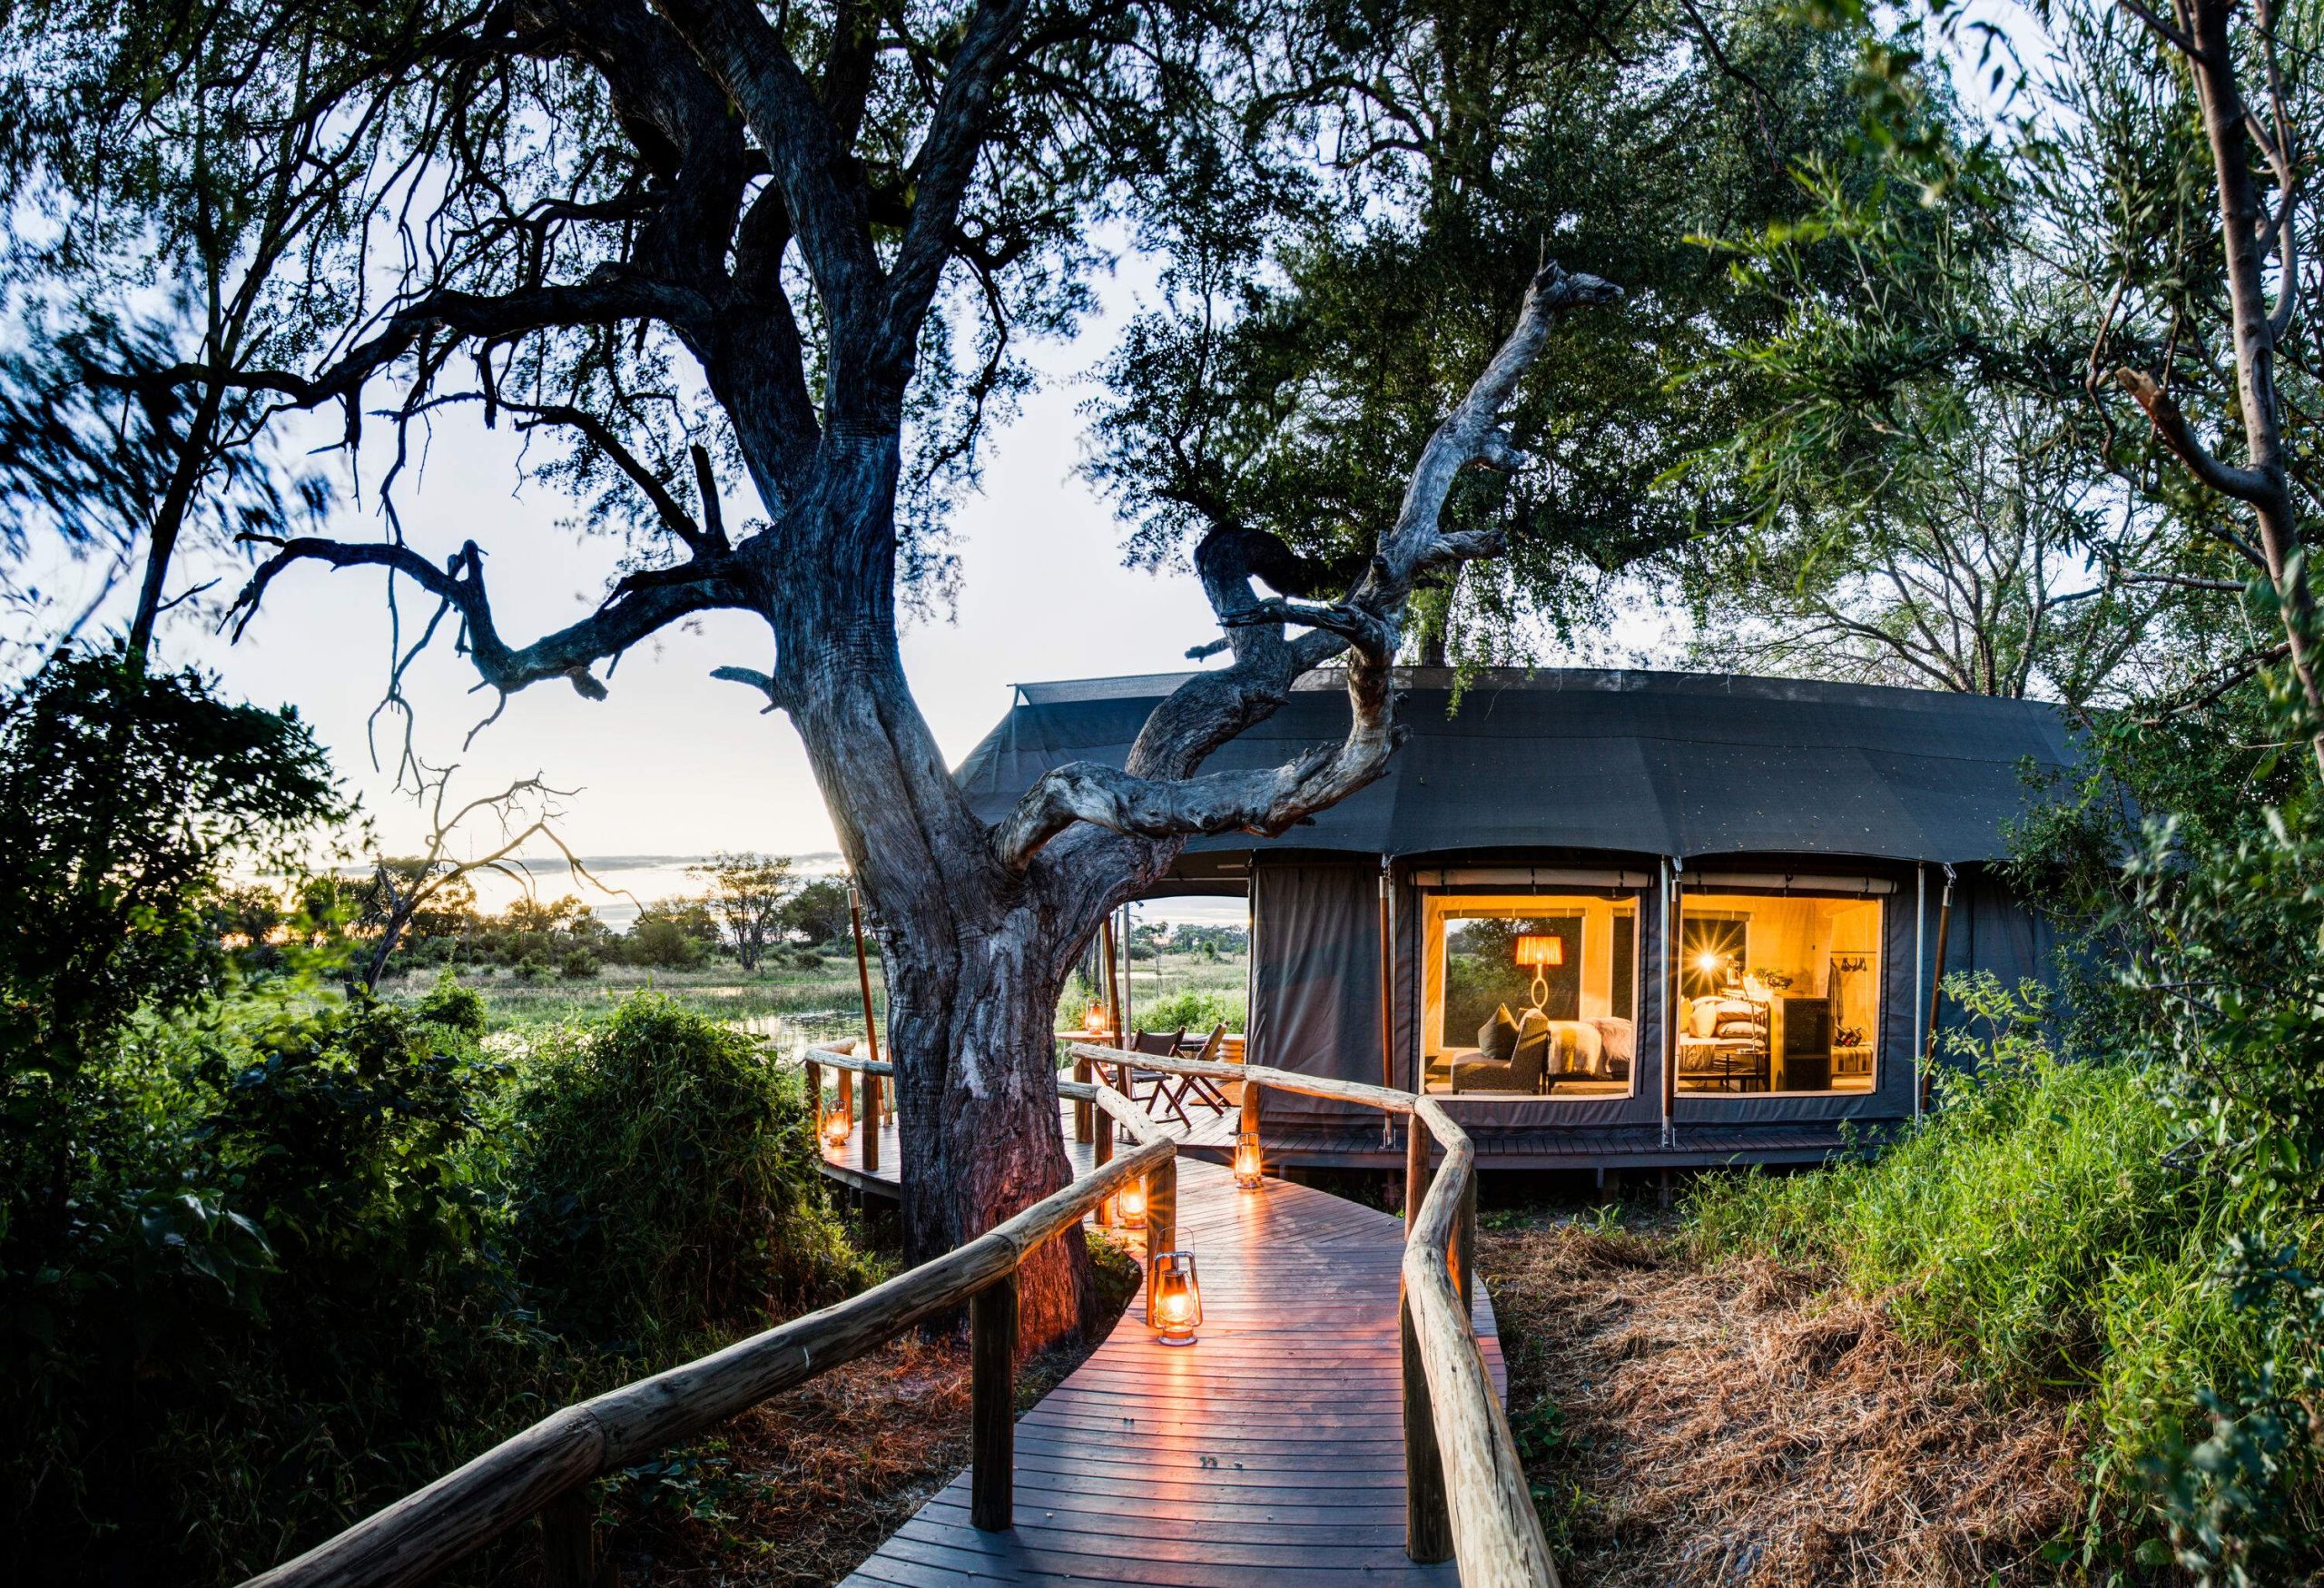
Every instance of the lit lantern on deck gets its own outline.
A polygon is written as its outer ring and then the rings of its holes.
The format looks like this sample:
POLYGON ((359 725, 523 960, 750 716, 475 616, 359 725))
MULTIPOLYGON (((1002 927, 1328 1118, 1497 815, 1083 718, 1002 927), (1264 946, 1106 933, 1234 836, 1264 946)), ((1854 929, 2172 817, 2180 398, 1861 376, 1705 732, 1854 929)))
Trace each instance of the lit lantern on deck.
POLYGON ((1547 990, 1546 969, 1561 966, 1563 962, 1563 941, 1561 936, 1543 934, 1521 934, 1515 942, 1515 963, 1520 967, 1531 967, 1535 971, 1531 985, 1532 1006, 1538 1009, 1545 1006, 1547 990))
POLYGON ((1195 1344, 1202 1313, 1195 1259, 1191 1253, 1180 1251, 1158 1254, 1153 1260, 1148 1278, 1148 1321, 1165 1346, 1187 1346, 1195 1344))
POLYGON ((1088 1005, 1085 1014, 1085 1033, 1093 1037, 1106 1033, 1108 1028, 1107 1010, 1102 1002, 1093 1001, 1088 1005))
POLYGON ((1260 1136, 1256 1130, 1245 1130, 1238 1135, 1234 1154, 1233 1171, 1235 1185, 1243 1189, 1257 1189, 1262 1185, 1264 1177, 1263 1149, 1260 1136))
POLYGON ((851 1119, 843 1110, 832 1110, 825 1114, 822 1126, 822 1135, 826 1146, 835 1150, 844 1148, 851 1133, 851 1119))
POLYGON ((1115 1199, 1115 1209, 1118 1219, 1124 1228, 1134 1231, 1145 1229, 1147 1215, 1147 1196, 1146 1183, 1142 1178, 1124 1183, 1115 1199))

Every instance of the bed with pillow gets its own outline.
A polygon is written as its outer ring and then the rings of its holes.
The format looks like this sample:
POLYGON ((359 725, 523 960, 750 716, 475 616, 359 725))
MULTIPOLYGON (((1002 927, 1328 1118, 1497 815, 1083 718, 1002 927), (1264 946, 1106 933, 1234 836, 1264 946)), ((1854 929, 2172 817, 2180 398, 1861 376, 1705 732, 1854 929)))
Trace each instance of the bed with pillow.
POLYGON ((1683 1000, 1679 1050, 1679 1078, 1682 1083, 1690 1079, 1724 1085, 1729 1080, 1747 1089, 1754 1081, 1766 1086, 1771 1057, 1769 1037, 1771 1005, 1746 997, 1718 995, 1683 1000))

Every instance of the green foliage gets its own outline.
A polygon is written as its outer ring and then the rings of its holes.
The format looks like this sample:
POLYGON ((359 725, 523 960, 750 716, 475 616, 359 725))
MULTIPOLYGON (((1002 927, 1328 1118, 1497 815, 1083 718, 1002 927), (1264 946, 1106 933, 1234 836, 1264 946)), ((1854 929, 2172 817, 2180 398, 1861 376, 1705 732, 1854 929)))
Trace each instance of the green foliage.
POLYGON ((60 654, 0 707, 0 893, 10 923, 0 938, 0 1081, 13 1100, 24 1077, 69 1078, 140 1003, 179 1007, 216 988, 224 967, 212 913, 230 857, 337 815, 340 803, 322 757, 298 716, 222 702, 198 674, 148 675, 108 655, 60 654))
POLYGON ((826 878, 802 884, 781 906, 779 920, 782 930, 812 947, 845 942, 852 932, 850 893, 846 883, 826 878))
POLYGON ((546 1323, 591 1340, 649 1340, 676 1319, 738 1323, 821 1304, 850 1292, 866 1275, 825 1203, 811 1115, 798 1076, 775 1067, 755 1040, 650 993, 629 999, 603 1027, 556 1031, 537 1047, 514 1101, 516 1216, 525 1277, 537 1289, 546 1323))
MULTIPOLYGON (((1247 996, 1238 992, 1187 989, 1133 1010, 1137 1024, 1148 1031, 1166 1031, 1177 1029, 1206 1034, 1222 1021, 1232 1031, 1246 1030, 1247 996)), ((1087 1002, 1086 998, 1078 1008, 1068 1006, 1076 1025, 1087 1002)))
POLYGON ((793 891, 790 858, 759 853, 722 852, 689 870, 712 884, 707 905, 725 927, 734 956, 746 971, 756 969, 763 956, 780 940, 784 931, 783 912, 793 891))
MULTIPOLYGON (((632 928, 624 947, 624 958, 630 964, 675 970, 699 970, 709 963, 716 934, 714 923, 708 940, 692 930, 683 917, 667 912, 665 906, 641 914, 632 928)), ((704 923, 709 924, 707 912, 701 912, 704 923)))
POLYGON ((487 1021, 485 1000, 475 989, 461 985, 448 969, 441 972, 433 987, 417 1004, 413 1012, 418 1020, 474 1039, 483 1036, 487 1021))
POLYGON ((1619 312, 1571 320, 1507 415, 1521 468, 1466 474, 1447 505, 1447 527, 1505 531, 1510 549, 1418 603, 1425 658, 1492 653, 1531 615, 1571 626, 1602 573, 1683 544, 1730 494, 1712 480, 1670 489, 1663 478, 1681 459, 1734 432, 1756 408, 1756 372, 1730 365, 1712 380, 1679 380, 1764 316, 1692 234, 1748 232, 1800 208, 1790 169, 1803 160, 1850 163, 1849 45, 1800 22, 1785 5, 1699 6, 1650 1, 1611 15, 1510 3, 1434 9, 1338 7, 1299 47, 1322 78, 1354 84, 1352 130, 1326 153, 1330 180, 1276 191, 1228 163, 1184 162, 1165 212, 1172 260, 1163 308, 1135 320, 1106 372, 1090 471, 1135 522, 1132 555, 1159 563, 1214 532, 1257 532, 1293 547, 1268 582, 1304 594, 1343 587, 1397 512, 1407 469, 1506 331, 1526 283, 1547 255, 1615 281, 1627 294, 1619 312))

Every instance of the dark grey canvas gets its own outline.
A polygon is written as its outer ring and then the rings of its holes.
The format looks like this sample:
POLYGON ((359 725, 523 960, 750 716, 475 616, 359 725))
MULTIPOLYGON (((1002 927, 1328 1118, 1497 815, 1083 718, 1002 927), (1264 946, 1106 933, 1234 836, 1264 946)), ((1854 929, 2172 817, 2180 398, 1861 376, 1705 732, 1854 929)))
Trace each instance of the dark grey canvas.
MULTIPOLYGON (((1314 859, 1280 862, 1266 856, 1251 873, 1253 997, 1247 1026, 1248 1052, 1258 1061, 1299 1072, 1377 1085, 1382 1081, 1378 863, 1314 859)), ((1264 1116, 1279 1123, 1347 1123, 1360 1116, 1377 1119, 1376 1110, 1289 1094, 1269 1094, 1264 1116)))
MULTIPOLYGON (((1546 847, 1686 856, 1771 851, 1962 863, 2004 856, 2004 823, 2026 804, 2025 764, 2054 768, 2072 762, 2070 735, 2054 708, 2038 703, 1817 682, 1628 671, 1492 671, 1473 681, 1453 709, 1450 675, 1414 669, 1399 717, 1412 735, 1382 780, 1261 848, 1403 856, 1435 852, 1546 847)), ((1146 715, 1179 678, 1159 676, 1019 686, 1017 706, 960 767, 960 779, 985 817, 1000 817, 1040 772, 1078 759, 1120 765, 1146 715)), ((1343 735, 1348 718, 1344 693, 1324 676, 1302 688, 1275 716, 1222 749, 1210 770, 1269 766, 1343 735)), ((1248 850, 1248 836, 1196 840, 1196 850, 1248 850)))

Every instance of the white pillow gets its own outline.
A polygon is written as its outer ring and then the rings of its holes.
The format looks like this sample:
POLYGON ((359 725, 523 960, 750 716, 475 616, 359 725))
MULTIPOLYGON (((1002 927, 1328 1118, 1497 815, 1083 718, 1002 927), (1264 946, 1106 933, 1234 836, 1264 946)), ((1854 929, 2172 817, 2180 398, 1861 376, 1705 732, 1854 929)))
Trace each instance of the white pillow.
POLYGON ((1551 1021, 1552 1028, 1563 1036, 1571 1038, 1571 1061, 1564 1073, 1584 1073, 1593 1076, 1602 1074, 1603 1042, 1600 1032, 1593 1025, 1583 1021, 1551 1021))

